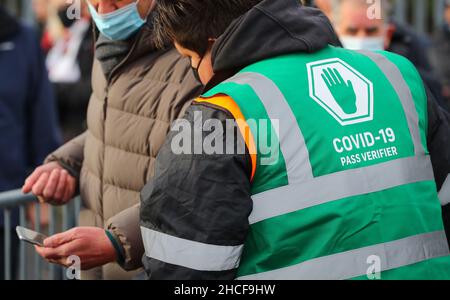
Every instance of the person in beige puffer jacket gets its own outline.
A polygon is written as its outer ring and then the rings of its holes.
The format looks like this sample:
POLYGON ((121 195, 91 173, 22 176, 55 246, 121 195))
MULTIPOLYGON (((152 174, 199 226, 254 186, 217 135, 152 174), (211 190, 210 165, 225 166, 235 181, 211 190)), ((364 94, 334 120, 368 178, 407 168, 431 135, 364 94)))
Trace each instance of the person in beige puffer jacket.
MULTIPOLYGON (((81 226, 47 239, 43 248, 37 248, 38 253, 49 261, 66 265, 68 255, 79 255, 83 270, 91 270, 82 273, 82 279, 131 279, 139 271, 127 272, 122 269, 135 270, 142 266, 141 259, 144 252, 139 227, 139 192, 154 174, 155 159, 174 120, 183 116, 185 110, 200 92, 200 83, 195 79, 188 60, 180 57, 174 49, 158 50, 153 43, 151 16, 133 37, 124 41, 113 41, 100 34, 96 44, 96 57, 93 68, 92 82, 93 90, 87 114, 87 131, 50 155, 45 164, 38 168, 27 180, 23 188, 24 192, 30 191, 53 204, 65 204, 79 191, 83 205, 79 220, 81 226)), ((142 17, 153 8, 153 0, 141 0, 136 4, 142 17)), ((96 0, 97 5, 91 5, 100 13, 108 13, 107 4, 111 1, 96 0)), ((128 4, 136 1, 128 0, 128 4)))

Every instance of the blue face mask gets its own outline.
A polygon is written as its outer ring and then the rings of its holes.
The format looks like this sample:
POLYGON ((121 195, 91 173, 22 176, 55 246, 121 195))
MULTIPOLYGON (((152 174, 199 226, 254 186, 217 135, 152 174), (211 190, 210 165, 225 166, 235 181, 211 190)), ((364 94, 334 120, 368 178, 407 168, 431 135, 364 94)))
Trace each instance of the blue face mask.
POLYGON ((87 0, 90 12, 95 23, 100 32, 109 39, 118 41, 127 39, 139 30, 139 29, 147 22, 140 17, 137 7, 137 2, 134 2, 115 11, 107 14, 99 14, 93 6, 87 0))

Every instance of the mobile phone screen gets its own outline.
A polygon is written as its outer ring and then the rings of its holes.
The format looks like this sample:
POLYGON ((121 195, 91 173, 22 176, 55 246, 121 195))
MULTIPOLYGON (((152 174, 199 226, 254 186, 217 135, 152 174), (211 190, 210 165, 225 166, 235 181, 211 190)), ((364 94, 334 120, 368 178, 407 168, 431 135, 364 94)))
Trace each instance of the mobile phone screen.
POLYGON ((44 241, 46 238, 46 236, 42 234, 26 228, 17 225, 16 230, 17 234, 20 240, 22 240, 30 243, 35 245, 42 246, 44 245, 44 241))

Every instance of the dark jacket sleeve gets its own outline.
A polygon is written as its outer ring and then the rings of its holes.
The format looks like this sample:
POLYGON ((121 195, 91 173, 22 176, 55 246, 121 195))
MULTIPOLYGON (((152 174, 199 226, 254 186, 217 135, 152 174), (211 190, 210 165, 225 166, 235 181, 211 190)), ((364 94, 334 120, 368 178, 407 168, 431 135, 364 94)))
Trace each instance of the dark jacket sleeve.
POLYGON ((63 105, 76 112, 81 112, 87 105, 89 101, 92 92, 91 85, 91 77, 82 77, 78 82, 74 83, 55 83, 54 86, 58 101, 63 105))
MULTIPOLYGON (((220 247, 236 246, 243 245, 249 228, 248 218, 252 209, 252 201, 250 197, 250 187, 251 161, 247 150, 240 154, 206 154, 204 150, 196 154, 175 154, 172 145, 179 133, 172 130, 157 158, 156 173, 154 179, 146 185, 141 194, 141 226, 179 239, 195 242, 207 246, 212 245, 220 247)), ((177 255, 190 265, 175 264, 150 257, 146 244, 146 254, 142 260, 149 279, 173 279, 198 280, 235 279, 236 269, 208 270, 192 267, 195 262, 189 261, 189 256, 183 257, 184 252, 180 251, 177 255)), ((187 110, 186 119, 191 128, 200 126, 210 119, 219 120, 225 131, 235 130, 234 139, 226 139, 224 132, 214 131, 201 131, 197 129, 182 143, 173 145, 186 145, 185 142, 191 143, 191 153, 196 139, 195 134, 201 132, 200 139, 205 142, 213 136, 223 142, 223 148, 218 147, 220 153, 231 146, 241 143, 243 139, 238 130, 232 129, 226 119, 233 119, 231 115, 224 111, 202 105, 193 105, 187 110)), ((205 254, 204 259, 211 259, 205 254)))
POLYGON ((44 60, 37 37, 34 35, 34 31, 30 30, 30 49, 34 49, 34 54, 33 65, 30 72, 31 79, 30 86, 24 88, 28 89, 28 116, 27 133, 29 144, 28 160, 30 170, 38 165, 42 164, 47 155, 61 144, 61 137, 57 117, 56 104, 53 90, 49 81, 47 70, 45 66, 44 60))
POLYGON ((63 145, 47 157, 45 162, 51 162, 55 161, 59 163, 63 167, 73 176, 78 179, 80 175, 81 170, 84 159, 84 148, 87 132, 85 132, 63 145))
MULTIPOLYGON (((429 121, 428 134, 428 145, 438 190, 448 190, 448 187, 443 188, 444 181, 447 186, 450 182, 447 178, 450 173, 450 114, 436 103, 429 91, 428 94, 428 117, 429 121)), ((442 210, 444 226, 450 246, 450 203, 443 206, 442 210)), ((440 197, 443 198, 442 191, 441 192, 440 197)))
POLYGON ((443 184, 450 172, 450 114, 438 104, 431 94, 427 89, 428 103, 428 131, 427 142, 432 162, 438 190, 440 190, 443 184))

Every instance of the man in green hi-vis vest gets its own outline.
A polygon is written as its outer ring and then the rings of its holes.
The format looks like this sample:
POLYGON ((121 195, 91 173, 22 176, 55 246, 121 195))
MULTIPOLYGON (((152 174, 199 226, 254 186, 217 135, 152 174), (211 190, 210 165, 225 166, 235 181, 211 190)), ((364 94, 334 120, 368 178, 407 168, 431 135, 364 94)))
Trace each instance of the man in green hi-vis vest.
POLYGON ((155 31, 161 42, 171 39, 181 54, 190 57, 194 71, 206 86, 203 94, 188 110, 184 119, 176 122, 159 156, 154 180, 148 183, 141 194, 141 230, 146 252, 143 262, 149 279, 450 279, 450 258, 441 209, 448 201, 450 163, 449 116, 437 107, 424 86, 417 71, 407 59, 387 52, 356 52, 341 48, 327 18, 317 10, 305 7, 293 0, 159 0, 155 20, 155 31))

